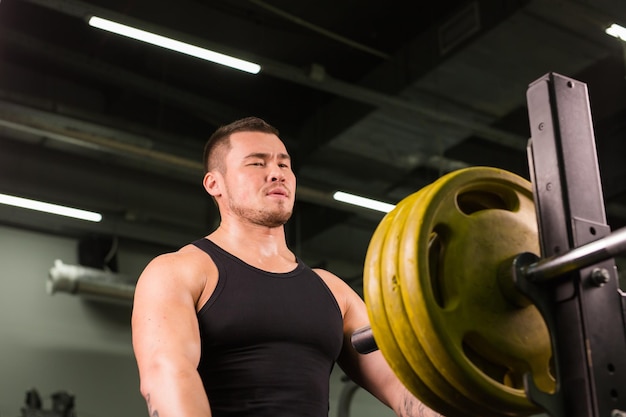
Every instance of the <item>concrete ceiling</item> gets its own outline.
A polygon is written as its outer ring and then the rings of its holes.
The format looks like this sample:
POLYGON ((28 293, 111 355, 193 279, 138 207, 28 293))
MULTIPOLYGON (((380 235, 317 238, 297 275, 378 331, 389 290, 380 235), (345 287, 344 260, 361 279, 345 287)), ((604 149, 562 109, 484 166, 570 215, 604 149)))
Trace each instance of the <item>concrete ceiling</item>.
POLYGON ((92 0, 1 0, 0 11, 0 191, 102 212, 105 221, 95 224, 0 207, 0 223, 80 237, 102 235, 154 246, 155 251, 171 250, 211 231, 219 220, 212 203, 201 187, 201 153, 205 140, 216 127, 243 116, 257 115, 278 127, 294 159, 299 181, 297 208, 287 230, 291 247, 310 264, 326 266, 358 288, 369 238, 383 215, 332 201, 332 192, 342 190, 395 203, 451 170, 482 164, 506 169, 528 178, 526 147, 529 133, 525 95, 528 84, 549 72, 557 72, 588 84, 609 223, 614 229, 626 225, 626 89, 624 44, 603 32, 611 22, 626 24, 626 3, 621 0, 583 1, 462 1, 420 2, 241 0, 92 0), (87 15, 99 15, 258 62, 263 68, 259 75, 247 74, 129 40, 87 26, 87 15))

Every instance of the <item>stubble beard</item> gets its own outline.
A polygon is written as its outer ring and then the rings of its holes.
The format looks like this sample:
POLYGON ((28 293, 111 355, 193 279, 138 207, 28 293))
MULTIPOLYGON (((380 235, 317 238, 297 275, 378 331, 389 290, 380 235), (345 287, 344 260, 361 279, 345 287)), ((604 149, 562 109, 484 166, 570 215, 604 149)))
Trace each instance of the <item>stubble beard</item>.
POLYGON ((292 214, 292 209, 286 209, 281 203, 281 208, 272 210, 267 208, 261 209, 253 209, 240 206, 231 200, 229 204, 232 212, 256 225, 272 228, 278 227, 284 225, 290 218, 292 214))

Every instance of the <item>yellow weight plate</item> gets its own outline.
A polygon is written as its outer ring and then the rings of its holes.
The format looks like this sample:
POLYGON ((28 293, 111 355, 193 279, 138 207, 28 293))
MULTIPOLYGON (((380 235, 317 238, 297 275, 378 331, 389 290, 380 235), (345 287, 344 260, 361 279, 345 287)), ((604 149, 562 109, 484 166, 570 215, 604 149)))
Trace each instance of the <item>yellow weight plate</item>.
POLYGON ((364 278, 364 289, 365 301, 368 307, 368 313, 374 338, 382 354, 394 372, 407 389, 427 405, 451 416, 458 411, 442 400, 428 388, 419 377, 415 376, 411 366, 402 354, 401 350, 392 334, 381 290, 381 284, 379 279, 384 262, 381 258, 381 249, 387 235, 388 227, 394 222, 396 211, 392 211, 385 216, 377 228, 371 239, 365 261, 364 278))
POLYGON ((474 167, 448 174, 429 186, 422 198, 422 204, 413 206, 407 217, 401 240, 401 256, 410 261, 401 263, 399 277, 403 298, 409 319, 422 347, 436 368, 462 394, 501 415, 527 415, 539 411, 525 396, 521 382, 523 373, 531 372, 538 386, 547 391, 554 390, 554 381, 549 369, 551 353, 548 333, 542 318, 534 306, 522 307, 511 305, 500 292, 497 281, 498 268, 504 261, 521 252, 539 253, 535 215, 530 184, 514 174, 493 168, 474 167))
POLYGON ((390 212, 383 219, 378 226, 371 239, 369 248, 374 248, 368 252, 366 256, 364 274, 364 294, 373 335, 378 347, 396 375, 404 382, 408 377, 405 375, 410 369, 403 357, 398 354, 399 350, 393 338, 385 337, 391 333, 390 330, 380 286, 380 282, 376 279, 365 279, 365 277, 376 277, 380 276, 380 269, 382 264, 380 258, 380 248, 382 248, 388 227, 394 220, 394 212, 390 212))
MULTIPOLYGON (((393 221, 387 226, 387 230, 381 251, 382 266, 378 278, 389 325, 385 337, 393 338, 401 352, 394 352, 394 355, 401 354, 412 369, 413 375, 406 376, 423 381, 441 401, 451 406, 454 410, 453 416, 474 416, 478 415, 485 417, 497 415, 479 404, 472 401, 463 395, 444 379, 425 353, 419 341, 414 333, 403 302, 401 283, 397 278, 400 264, 408 261, 399 250, 401 243, 400 239, 404 228, 408 213, 412 206, 421 205, 421 197, 425 188, 400 202, 395 209, 393 221)), ((440 405, 424 401, 427 405, 445 414, 450 414, 441 409, 440 405)), ((423 397, 422 392, 412 392, 419 398, 423 397)))

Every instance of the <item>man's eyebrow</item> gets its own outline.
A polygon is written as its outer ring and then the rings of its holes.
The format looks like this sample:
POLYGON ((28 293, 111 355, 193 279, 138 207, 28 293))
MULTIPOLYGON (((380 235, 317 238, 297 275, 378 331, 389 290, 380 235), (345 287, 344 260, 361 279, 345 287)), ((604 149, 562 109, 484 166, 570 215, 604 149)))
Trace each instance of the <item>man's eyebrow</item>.
MULTIPOLYGON (((263 159, 267 159, 271 157, 271 155, 267 153, 257 152, 253 153, 252 153, 245 156, 244 159, 255 158, 263 159)), ((289 160, 291 159, 289 154, 284 153, 280 153, 279 155, 278 153, 278 158, 283 160, 285 159, 289 160)))

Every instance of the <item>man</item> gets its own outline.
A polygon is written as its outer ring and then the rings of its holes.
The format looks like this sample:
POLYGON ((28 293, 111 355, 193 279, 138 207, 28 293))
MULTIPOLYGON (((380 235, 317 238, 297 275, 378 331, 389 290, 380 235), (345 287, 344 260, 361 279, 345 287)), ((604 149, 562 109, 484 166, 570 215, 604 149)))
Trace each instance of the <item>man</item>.
POLYGON ((219 128, 208 141, 204 151, 205 165, 204 188, 217 204, 221 218, 220 226, 205 238, 184 247, 177 252, 161 255, 148 264, 137 283, 132 321, 134 349, 140 373, 141 389, 151 417, 221 417, 226 416, 327 417, 329 376, 335 362, 356 382, 394 410, 398 416, 437 416, 404 388, 379 352, 360 356, 351 346, 350 337, 355 330, 368 324, 367 311, 361 298, 342 280, 328 271, 306 267, 287 247, 284 226, 292 214, 296 188, 296 181, 287 151, 274 128, 258 118, 246 118, 219 128))

